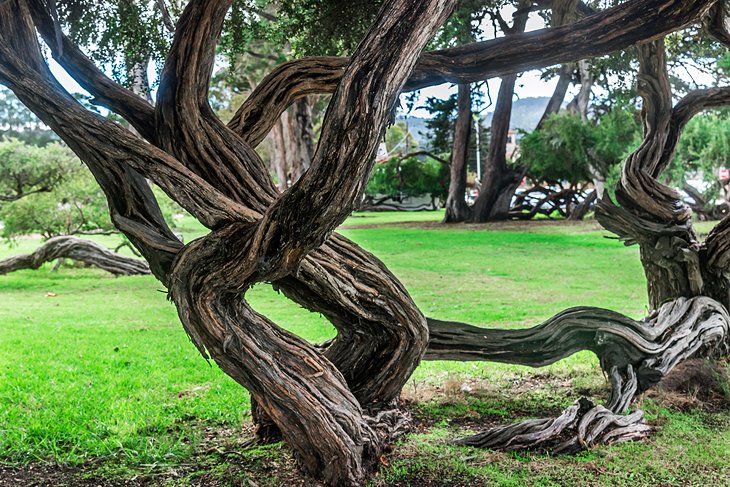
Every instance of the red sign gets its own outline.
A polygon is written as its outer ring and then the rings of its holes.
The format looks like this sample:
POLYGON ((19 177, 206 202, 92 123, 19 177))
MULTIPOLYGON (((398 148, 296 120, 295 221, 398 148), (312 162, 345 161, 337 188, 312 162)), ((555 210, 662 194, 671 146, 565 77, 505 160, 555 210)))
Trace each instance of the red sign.
POLYGON ((729 170, 725 168, 720 168, 719 171, 719 178, 722 180, 726 180, 730 179, 730 170, 729 170))

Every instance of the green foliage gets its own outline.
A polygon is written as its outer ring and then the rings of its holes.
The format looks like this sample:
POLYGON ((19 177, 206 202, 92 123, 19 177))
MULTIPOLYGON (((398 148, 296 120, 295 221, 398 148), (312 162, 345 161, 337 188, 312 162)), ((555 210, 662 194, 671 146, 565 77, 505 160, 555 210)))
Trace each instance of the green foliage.
POLYGON ((430 145, 432 150, 439 153, 450 153, 452 148, 453 133, 457 112, 456 108, 457 104, 457 94, 455 93, 446 99, 442 99, 434 97, 429 97, 426 102, 425 109, 433 116, 426 121, 426 125, 429 130, 430 145))
POLYGON ((702 179, 706 185, 703 192, 708 201, 717 198, 720 194, 723 184, 719 179, 718 168, 730 168, 730 114, 726 110, 695 116, 686 126, 680 138, 672 165, 668 171, 672 184, 681 188, 690 179, 702 179))
MULTIPOLYGON (((157 3, 137 0, 123 0, 108 2, 100 2, 89 0, 56 0, 60 20, 70 37, 78 44, 85 47, 93 60, 102 65, 109 66, 115 79, 128 85, 132 82, 128 72, 137 62, 146 65, 153 60, 159 70, 162 66, 171 41, 172 35, 164 26, 162 15, 157 3)), ((177 2, 168 2, 167 3, 173 14, 178 14, 177 2)))
POLYGON ((294 0, 279 3, 278 17, 276 29, 290 42, 296 55, 336 55, 351 54, 363 38, 374 21, 382 5, 382 0, 353 0, 346 2, 339 0, 294 0))
POLYGON ((8 238, 29 234, 39 233, 46 238, 61 235, 70 235, 98 231, 113 231, 105 196, 85 166, 77 160, 68 162, 63 181, 55 186, 52 191, 35 193, 3 206, 0 210, 0 218, 3 222, 2 236, 8 238))
POLYGON ((633 114, 622 110, 613 110, 600 118, 596 124, 583 122, 579 117, 566 113, 550 116, 541 129, 523 136, 520 147, 520 163, 528 166, 533 177, 539 180, 551 182, 565 181, 574 185, 592 180, 596 176, 606 177, 621 161, 638 133, 638 125, 633 114))
POLYGON ((380 195, 395 197, 405 196, 410 197, 425 195, 444 198, 448 190, 448 170, 447 166, 431 159, 420 159, 416 157, 410 157, 403 159, 399 157, 395 157, 376 165, 366 188, 366 193, 373 196, 380 195))
POLYGON ((73 158, 70 151, 55 143, 42 147, 27 144, 17 139, 0 139, 0 203, 19 199, 29 194, 50 191, 67 176, 71 168, 71 162, 73 158))
POLYGON ((49 129, 29 110, 20 102, 10 90, 0 85, 0 133, 7 138, 15 138, 30 144, 42 146, 54 141, 58 140, 58 136, 49 129))

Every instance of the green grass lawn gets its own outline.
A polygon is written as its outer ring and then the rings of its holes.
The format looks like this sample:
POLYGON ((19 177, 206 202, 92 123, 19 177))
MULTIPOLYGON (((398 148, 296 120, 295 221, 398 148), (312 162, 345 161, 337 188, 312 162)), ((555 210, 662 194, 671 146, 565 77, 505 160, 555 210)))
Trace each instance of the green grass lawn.
MULTIPOLYGON (((161 484, 182 485, 206 479, 210 485, 244 485, 248 477, 263 485, 297 484, 289 453, 280 445, 232 453, 250 430, 249 395, 217 368, 201 358, 185 334, 161 285, 151 277, 116 278, 94 269, 64 268, 54 273, 48 265, 37 271, 23 271, 0 277, 0 463, 15 466, 31 463, 79 467, 72 475, 103 476, 108 480, 150 479, 161 484)), ((473 430, 485 421, 506 422, 557 412, 583 393, 600 400, 607 387, 594 355, 581 353, 541 370, 498 364, 438 362, 423 363, 403 392, 413 402, 419 428, 398 443, 372 485, 730 485, 730 413, 674 408, 652 398, 642 404, 660 430, 648 441, 602 448, 564 459, 532 454, 506 454, 451 447, 444 441, 473 430)), ((343 233, 380 257, 406 285, 417 304, 428 316, 465 321, 490 327, 523 327, 535 324, 569 306, 584 305, 608 307, 638 318, 646 312, 646 290, 637 250, 607 238, 595 223, 535 222, 529 225, 437 226, 441 213, 354 214, 343 226, 343 233)), ((321 317, 303 310, 262 284, 249 293, 255 307, 281 325, 315 342, 332 337, 335 329, 321 317)), ((28 238, 0 246, 0 258, 33 249, 40 241, 28 238)), ((180 229, 188 241, 205 231, 186 219, 180 229)), ((98 237, 112 247, 118 237, 98 237)))

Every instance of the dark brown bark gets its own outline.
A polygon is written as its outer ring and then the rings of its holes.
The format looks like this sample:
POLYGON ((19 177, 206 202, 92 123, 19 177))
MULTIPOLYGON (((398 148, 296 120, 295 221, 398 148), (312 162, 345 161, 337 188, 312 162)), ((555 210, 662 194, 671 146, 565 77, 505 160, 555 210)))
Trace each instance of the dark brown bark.
MULTIPOLYGON (((28 103, 57 129, 73 148, 103 176, 129 163, 137 169, 145 171, 176 199, 185 201, 188 210, 212 228, 222 228, 234 224, 229 222, 253 220, 262 215, 256 211, 276 196, 261 163, 239 139, 211 120, 204 98, 211 62, 195 58, 199 47, 210 51, 207 60, 212 59, 213 45, 204 39, 217 37, 216 27, 208 20, 221 20, 227 5, 213 2, 191 2, 180 26, 163 79, 164 89, 160 90, 156 133, 152 140, 178 157, 184 166, 149 146, 145 155, 137 151, 139 141, 114 130, 109 122, 77 110, 77 105, 46 77, 40 76, 41 71, 34 72, 11 50, 18 39, 13 34, 0 52, 3 58, 0 78, 23 96, 28 103), (176 53, 185 51, 187 66, 199 67, 196 71, 176 70, 176 53), (242 207, 235 200, 244 200, 255 208, 242 207), (190 146, 174 142, 189 140, 190 146), (186 40, 196 42, 186 46, 186 40)), ((299 274, 308 274, 312 282, 287 276, 296 262, 296 257, 278 260, 285 266, 268 279, 279 277, 281 287, 295 283, 289 291, 312 298, 316 289, 330 293, 312 301, 311 307, 336 313, 337 325, 351 329, 350 340, 364 341, 364 353, 347 345, 348 333, 341 333, 342 340, 334 342, 327 353, 336 358, 348 353, 343 362, 357 364, 346 372, 353 381, 352 388, 365 400, 383 401, 395 397, 417 363, 426 345, 425 321, 401 286, 379 261, 341 238, 333 238, 359 265, 337 269, 345 278, 336 277, 331 270, 332 254, 320 265, 315 258, 313 266, 302 263, 299 274), (377 335, 354 332, 353 325, 363 326, 383 331, 377 335), (354 282, 358 283, 356 292, 350 291, 354 282)), ((368 469, 359 458, 371 458, 379 443, 357 417, 359 411, 348 406, 353 401, 344 397, 335 401, 342 404, 338 421, 347 423, 344 440, 324 439, 330 446, 320 449, 309 444, 303 460, 315 474, 326 477, 332 484, 347 484, 368 469), (320 469, 315 458, 327 459, 328 468, 320 469), (348 442, 366 441, 370 446, 364 449, 348 442), (347 450, 336 456, 333 452, 340 447, 347 450), (330 464, 331 458, 339 458, 335 465, 330 464)), ((382 56, 373 46, 366 56, 378 56, 378 62, 369 64, 365 76, 352 74, 357 85, 343 91, 343 100, 349 100, 349 93, 370 89, 379 101, 376 110, 364 108, 359 113, 377 123, 352 124, 350 130, 359 130, 362 125, 375 132, 382 131, 389 107, 400 89, 397 78, 407 74, 420 50, 404 37, 395 42, 401 49, 390 50, 391 56, 382 56), (368 80, 379 82, 369 87, 361 85, 368 80), (388 102, 381 97, 386 91, 392 100, 388 102), (391 71, 384 69, 389 63, 397 67, 391 71), (393 62, 396 55, 402 56, 399 62, 393 62)), ((417 33, 407 32, 423 44, 444 17, 447 9, 442 2, 428 4, 408 5, 401 13, 384 22, 402 21, 399 25, 421 25, 417 33)), ((266 412, 296 438, 292 445, 297 449, 317 438, 327 438, 328 425, 308 423, 306 436, 295 433, 302 426, 288 425, 293 419, 278 408, 291 408, 293 403, 283 405, 273 399, 258 398, 266 412)), ((336 129, 325 133, 348 138, 347 143, 337 143, 331 160, 346 154, 348 166, 366 173, 369 168, 353 162, 358 158, 372 159, 366 146, 378 137, 352 137, 349 131, 336 129), (356 151, 350 141, 361 142, 356 151)), ((324 240, 323 236, 309 235, 305 243, 295 239, 293 253, 301 256, 324 240)), ((179 251, 179 242, 164 248, 144 247, 151 242, 140 239, 140 246, 152 254, 163 250, 166 257, 179 251)), ((123 190, 128 188, 118 182, 130 180, 129 175, 120 175, 115 183, 121 195, 111 208, 127 203, 123 190)), ((149 239, 147 224, 133 214, 135 221, 125 227, 139 232, 149 239)), ((353 183, 343 197, 353 199, 364 183, 356 178, 347 178, 353 183)), ((230 311, 233 318, 246 318, 250 313, 243 302, 230 311)), ((316 423, 321 412, 315 407, 303 406, 300 410, 316 423)), ((315 371, 315 382, 337 382, 339 372, 330 374, 320 380, 315 371)), ((405 31, 390 24, 391 42, 405 31)), ((269 325, 259 328, 264 335, 276 335, 277 331, 269 325)), ((111 181, 100 177, 100 181, 110 193, 114 191, 111 181)), ((33 47, 35 40, 28 34, 20 43, 33 47)), ((168 265, 161 268, 161 279, 170 279, 168 265)), ((336 119, 347 114, 346 103, 342 102, 336 119)), ((265 257, 257 261, 264 269, 271 270, 265 257)), ((349 394, 346 388, 329 384, 342 394, 349 394)), ((154 221, 153 236, 163 226, 154 221)), ((206 335, 213 341, 222 337, 214 333, 206 335)), ((315 205, 301 205, 300 210, 312 209, 315 205)), ((340 215, 350 211, 343 205, 340 215)), ((367 98, 362 103, 373 103, 373 99, 367 98)), ((307 345, 298 342, 297 350, 307 345)), ((336 429, 344 425, 329 424, 336 429)), ((391 7, 403 9, 404 4, 391 7)), ((308 390, 318 390, 310 385, 308 390)))
POLYGON ((454 128, 453 143, 450 164, 450 177, 449 188, 445 211, 444 223, 452 223, 465 221, 469 216, 469 210, 465 198, 469 140, 471 133, 472 118, 471 103, 471 93, 470 86, 462 83, 458 86, 457 109, 457 117, 454 128))
MULTIPOLYGON (((423 55, 420 69, 412 74, 421 50, 454 5, 450 0, 405 0, 389 3, 351 61, 327 58, 290 63, 275 71, 256 91, 229 128, 220 123, 208 105, 208 84, 215 57, 215 46, 231 0, 191 0, 181 17, 163 74, 156 108, 107 79, 74 45, 60 50, 42 0, 9 0, 0 4, 0 78, 88 164, 108 198, 114 222, 144 255, 154 273, 169 289, 185 328, 202 354, 213 358, 232 377, 251 391, 259 420, 270 419, 293 448, 304 469, 334 486, 360 483, 380 452, 382 442, 403 421, 386 410, 422 357, 428 338, 425 320, 399 281, 373 256, 332 232, 358 201, 370 171, 376 146, 397 96, 408 81, 408 89, 451 76, 457 80, 515 73, 529 64, 565 62, 629 45, 640 38, 657 36, 699 17, 712 3, 671 0, 633 0, 574 26, 423 55), (323 89, 334 93, 310 170, 282 195, 275 189, 263 162, 253 150, 287 106, 308 93, 323 89), (260 281, 270 281, 292 299, 327 316, 338 329, 338 337, 322 352, 253 311, 245 300, 245 290, 260 281), (147 143, 111 122, 86 111, 53 80, 41 55, 26 3, 52 51, 89 92, 129 120, 147 143), (144 177, 149 178, 213 231, 207 236, 184 247, 166 226, 144 177), (615 29, 618 21, 629 19, 625 29, 615 29), (295 71, 319 62, 319 69, 295 71), (381 411, 363 415, 363 406, 381 411), (443 56, 460 55, 455 63, 443 56), (559 46, 571 46, 568 55, 559 46)), ((710 235, 705 248, 706 272, 723 273, 730 258, 726 222, 710 235)), ((617 393, 611 403, 624 399, 635 386, 630 374, 630 368, 609 371, 617 393)), ((713 322, 702 333, 719 329, 711 303, 700 317, 713 322)), ((714 295, 727 294, 727 287, 712 290, 714 295)))
MULTIPOLYGON (((280 280, 299 267, 307 253, 319 247, 352 210, 361 193, 373 164, 376 149, 393 105, 407 76, 417 60, 417 55, 453 7, 453 2, 405 2, 385 7, 371 32, 360 46, 333 96, 323 126, 319 149, 308 172, 277 199, 255 224, 233 223, 186 247, 176 261, 170 292, 185 328, 202 353, 208 352, 227 373, 249 389, 253 398, 279 427, 304 469, 333 485, 353 485, 359 483, 378 456, 380 441, 364 419, 359 405, 336 368, 302 340, 278 327, 250 308, 239 294, 256 282, 280 280)), ((178 24, 178 35, 187 20, 185 14, 178 24)), ((189 8, 190 18, 201 13, 189 8)))
POLYGON ((99 268, 118 276, 139 275, 150 274, 149 264, 142 260, 123 256, 109 250, 95 242, 71 236, 62 236, 50 239, 32 253, 14 256, 0 261, 0 275, 24 269, 37 269, 45 263, 60 259, 68 259, 80 262, 86 265, 99 268))
POLYGON ((491 125, 489 149, 483 165, 483 172, 479 194, 472 208, 471 222, 478 223, 494 220, 507 219, 514 193, 525 174, 525 169, 508 167, 506 156, 506 147, 509 129, 516 76, 511 75, 502 79, 491 125))

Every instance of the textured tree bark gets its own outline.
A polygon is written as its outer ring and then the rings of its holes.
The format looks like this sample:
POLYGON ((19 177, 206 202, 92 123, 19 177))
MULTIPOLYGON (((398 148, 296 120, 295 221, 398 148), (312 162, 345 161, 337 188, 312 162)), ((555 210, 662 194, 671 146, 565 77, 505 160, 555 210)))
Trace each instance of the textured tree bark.
POLYGON ((626 161, 616 192, 620 207, 607 198, 602 199, 597 210, 598 221, 628 244, 638 243, 647 279, 650 304, 656 311, 640 323, 614 313, 593 309, 569 309, 540 326, 526 330, 482 330, 454 323, 447 326, 429 319, 431 340, 427 357, 502 360, 536 366, 562 358, 557 350, 569 354, 580 349, 593 349, 600 358, 601 366, 613 385, 606 409, 583 402, 570 407, 560 417, 550 420, 538 420, 497 428, 463 440, 462 444, 506 449, 527 448, 549 448, 556 451, 572 451, 598 442, 621 441, 646 435, 649 431, 638 412, 625 417, 616 416, 629 407, 635 395, 655 384, 680 362, 694 356, 710 356, 718 352, 727 353, 730 345, 729 288, 727 273, 729 263, 727 239, 730 226, 728 217, 714 229, 704 244, 699 243, 691 226, 690 213, 675 191, 661 184, 657 179, 672 157, 682 128, 691 117, 704 107, 728 104, 724 89, 694 91, 673 107, 663 40, 643 44, 638 47, 640 65, 639 92, 643 97, 644 142, 626 161))
POLYGON ((699 242, 690 222, 691 211, 682 201, 677 192, 659 182, 657 178, 672 159, 682 128, 692 116, 708 106, 724 105, 729 102, 726 89, 700 90, 689 94, 674 106, 666 66, 666 59, 663 42, 657 41, 639 46, 640 71, 639 76, 639 93, 643 96, 644 142, 627 160, 616 190, 616 197, 621 206, 617 206, 608 198, 601 199, 597 208, 597 218, 604 227, 618 235, 627 245, 638 243, 647 281, 650 305, 655 308, 665 301, 682 297, 705 295, 713 297, 727 306, 727 296, 714 294, 710 288, 722 283, 720 289, 727 286, 721 270, 711 268, 712 256, 707 254, 714 250, 699 242))
MULTIPOLYGON (((224 128, 210 120, 205 98, 217 27, 229 5, 224 2, 191 2, 181 22, 160 92, 153 141, 180 159, 183 164, 151 146, 147 146, 107 121, 84 111, 53 82, 37 51, 24 60, 16 55, 16 45, 35 46, 35 37, 27 30, 21 39, 14 30, 28 20, 26 15, 2 29, 0 79, 23 97, 95 169, 105 190, 115 192, 110 173, 129 166, 152 178, 202 222, 217 231, 249 232, 254 221, 266 218, 257 228, 268 228, 254 242, 284 245, 287 231, 298 231, 289 212, 275 204, 268 209, 277 216, 262 213, 276 196, 254 152, 224 128), (185 61, 198 70, 176 70, 178 52, 185 52, 185 61), (190 146, 174 144, 189 137, 190 146), (210 53, 194 62, 200 50, 210 53), (251 209, 235 200, 243 200, 255 207, 251 209), (31 69, 26 59, 39 62, 31 69), (247 172, 245 163, 257 170, 247 172)), ((329 174, 341 164, 358 171, 359 178, 347 173, 331 181, 349 181, 349 190, 342 193, 342 202, 353 201, 362 189, 375 148, 373 142, 382 132, 391 106, 423 46, 451 8, 452 2, 410 2, 387 7, 391 16, 383 15, 373 42, 395 43, 399 49, 380 49, 371 44, 362 44, 365 68, 355 68, 342 89, 337 109, 330 108, 331 121, 348 116, 353 93, 369 93, 373 96, 361 98, 356 118, 346 131, 340 127, 323 130, 323 138, 329 137, 329 148, 321 149, 319 176, 299 181, 305 188, 319 182, 322 170, 329 174), (371 132, 352 136, 364 126, 371 132), (419 26, 415 33, 402 25, 419 26)), ((350 349, 348 360, 366 359, 349 372, 355 381, 352 389, 376 402, 395 397, 425 349, 427 335, 424 318, 392 275, 376 260, 339 237, 332 240, 350 251, 358 270, 344 265, 340 271, 348 278, 345 282, 327 272, 332 258, 314 267, 301 263, 320 289, 328 290, 337 299, 320 298, 312 306, 334 309, 340 319, 362 317, 383 334, 366 339, 366 353, 379 353, 367 358, 350 349), (350 278, 352 273, 364 276, 354 283, 350 278), (369 364, 375 365, 374 370, 363 373, 369 364), (377 287, 360 283, 375 282, 377 287)), ((286 429, 286 435, 310 471, 336 486, 357 482, 366 472, 380 444, 360 412, 342 378, 324 357, 308 383, 305 376, 300 382, 320 403, 295 408, 309 419, 303 423, 287 414, 294 406, 258 396, 255 391, 270 386, 265 377, 252 378, 245 370, 235 376, 250 386, 266 413, 286 429), (328 407, 316 385, 332 382, 334 403, 341 404, 333 424, 324 418, 333 416, 320 410, 328 407), (326 431, 343 435, 343 439, 335 443, 326 431), (329 446, 320 449, 316 443, 319 434, 329 446), (319 376, 319 368, 329 372, 319 376)), ((303 256, 322 243, 338 221, 325 217, 320 236, 310 233, 295 235, 295 243, 280 253, 267 253, 256 260, 257 276, 285 285, 292 282, 290 275, 303 256)), ((126 231, 138 231, 140 247, 152 254, 164 253, 164 266, 160 266, 160 277, 168 282, 173 271, 170 256, 181 255, 179 241, 155 240, 165 223, 150 222, 149 217, 132 213, 133 222, 124 221, 126 231)), ((312 225, 312 210, 333 199, 318 192, 315 203, 298 205, 299 218, 312 225)), ((121 173, 115 182, 120 197, 113 199, 112 209, 135 202, 118 181, 137 181, 121 173)), ((261 323, 261 343, 275 348, 279 329, 261 323)), ((244 301, 230 306, 233 318, 248 319, 251 314, 244 301)), ((343 218, 351 209, 351 203, 339 206, 326 203, 326 215, 336 207, 343 218)), ((221 351, 220 336, 209 329, 210 348, 221 351)), ((281 372, 285 379, 298 372, 295 365, 281 372)), ((226 371, 238 363, 219 357, 226 371)), ((307 197, 307 190, 291 190, 296 198, 307 197)), ((339 339, 327 352, 337 357, 339 339)), ((183 309, 188 297, 177 295, 183 309)), ((297 351, 308 345, 296 341, 297 351)), ((0 21, 17 19, 5 14, 0 21)))
POLYGON ((472 118, 471 103, 471 93, 470 86, 466 84, 460 84, 458 88, 457 107, 457 117, 454 128, 453 143, 450 164, 450 175, 449 190, 445 210, 444 223, 452 223, 465 221, 469 215, 469 210, 465 198, 469 140, 471 133, 472 118))
MULTIPOLYGON (((113 221, 142 252, 156 276, 168 287, 188 334, 204 355, 212 357, 227 373, 250 390, 260 412, 277 426, 307 471, 333 485, 355 485, 362 481, 380 453, 382 443, 400 421, 386 410, 364 415, 363 408, 384 408, 395 398, 423 355, 429 337, 424 318, 401 285, 376 258, 331 231, 350 213, 367 180, 378 141, 399 91, 450 78, 466 82, 607 52, 674 30, 706 13, 713 2, 681 2, 677 0, 633 0, 569 27, 427 54, 414 73, 420 52, 454 5, 452 0, 404 0, 388 3, 352 60, 321 58, 282 65, 260 86, 228 128, 222 125, 207 104, 208 84, 215 57, 215 46, 231 0, 191 0, 182 15, 162 77, 156 108, 108 79, 63 35, 58 47, 55 30, 42 0, 8 0, 0 4, 0 82, 7 85, 87 163, 109 200, 113 221), (265 167, 253 148, 269 131, 284 109, 305 94, 323 91, 334 92, 311 169, 282 195, 276 190, 265 167), (338 336, 322 352, 253 311, 244 299, 246 289, 266 280, 309 309, 322 312, 337 326, 338 336), (82 108, 50 75, 39 49, 30 14, 52 52, 92 95, 128 120, 147 143, 117 125, 82 108), (212 231, 209 235, 184 247, 166 226, 145 178, 151 179, 212 231)), ((727 283, 709 284, 707 276, 727 269, 730 224, 725 222, 709 236, 702 254, 705 289, 728 301, 727 283)), ((677 105, 669 126, 669 139, 699 107, 722 103, 727 95, 722 89, 702 94, 677 105)), ((639 383, 633 366, 608 371, 617 392, 611 402, 619 405, 639 383)), ((701 332, 688 325, 672 327, 694 342, 717 329, 718 314, 711 303, 698 308, 707 324, 701 332)), ((672 363, 674 346, 661 343, 662 363, 638 368, 653 371, 672 363)))
POLYGON ((24 269, 37 269, 45 263, 60 259, 69 259, 102 269, 115 275, 125 276, 150 274, 150 268, 145 261, 120 255, 94 242, 71 236, 62 236, 50 239, 32 253, 14 256, 0 261, 0 275, 24 269))
POLYGON ((546 449, 557 452, 571 453, 600 442, 608 443, 641 437, 649 433, 640 410, 626 417, 618 415, 628 409, 635 396, 656 384, 680 362, 696 356, 712 356, 719 353, 727 353, 730 342, 730 317, 722 304, 707 297, 679 298, 665 304, 644 320, 636 321, 612 311, 595 308, 575 308, 564 311, 534 328, 519 330, 486 329, 455 322, 446 322, 429 319, 430 341, 425 360, 485 360, 541 367, 555 362, 581 350, 591 350, 599 357, 601 366, 612 386, 605 408, 582 399, 578 405, 570 406, 559 418, 536 420, 496 427, 457 443, 499 449, 546 449))

